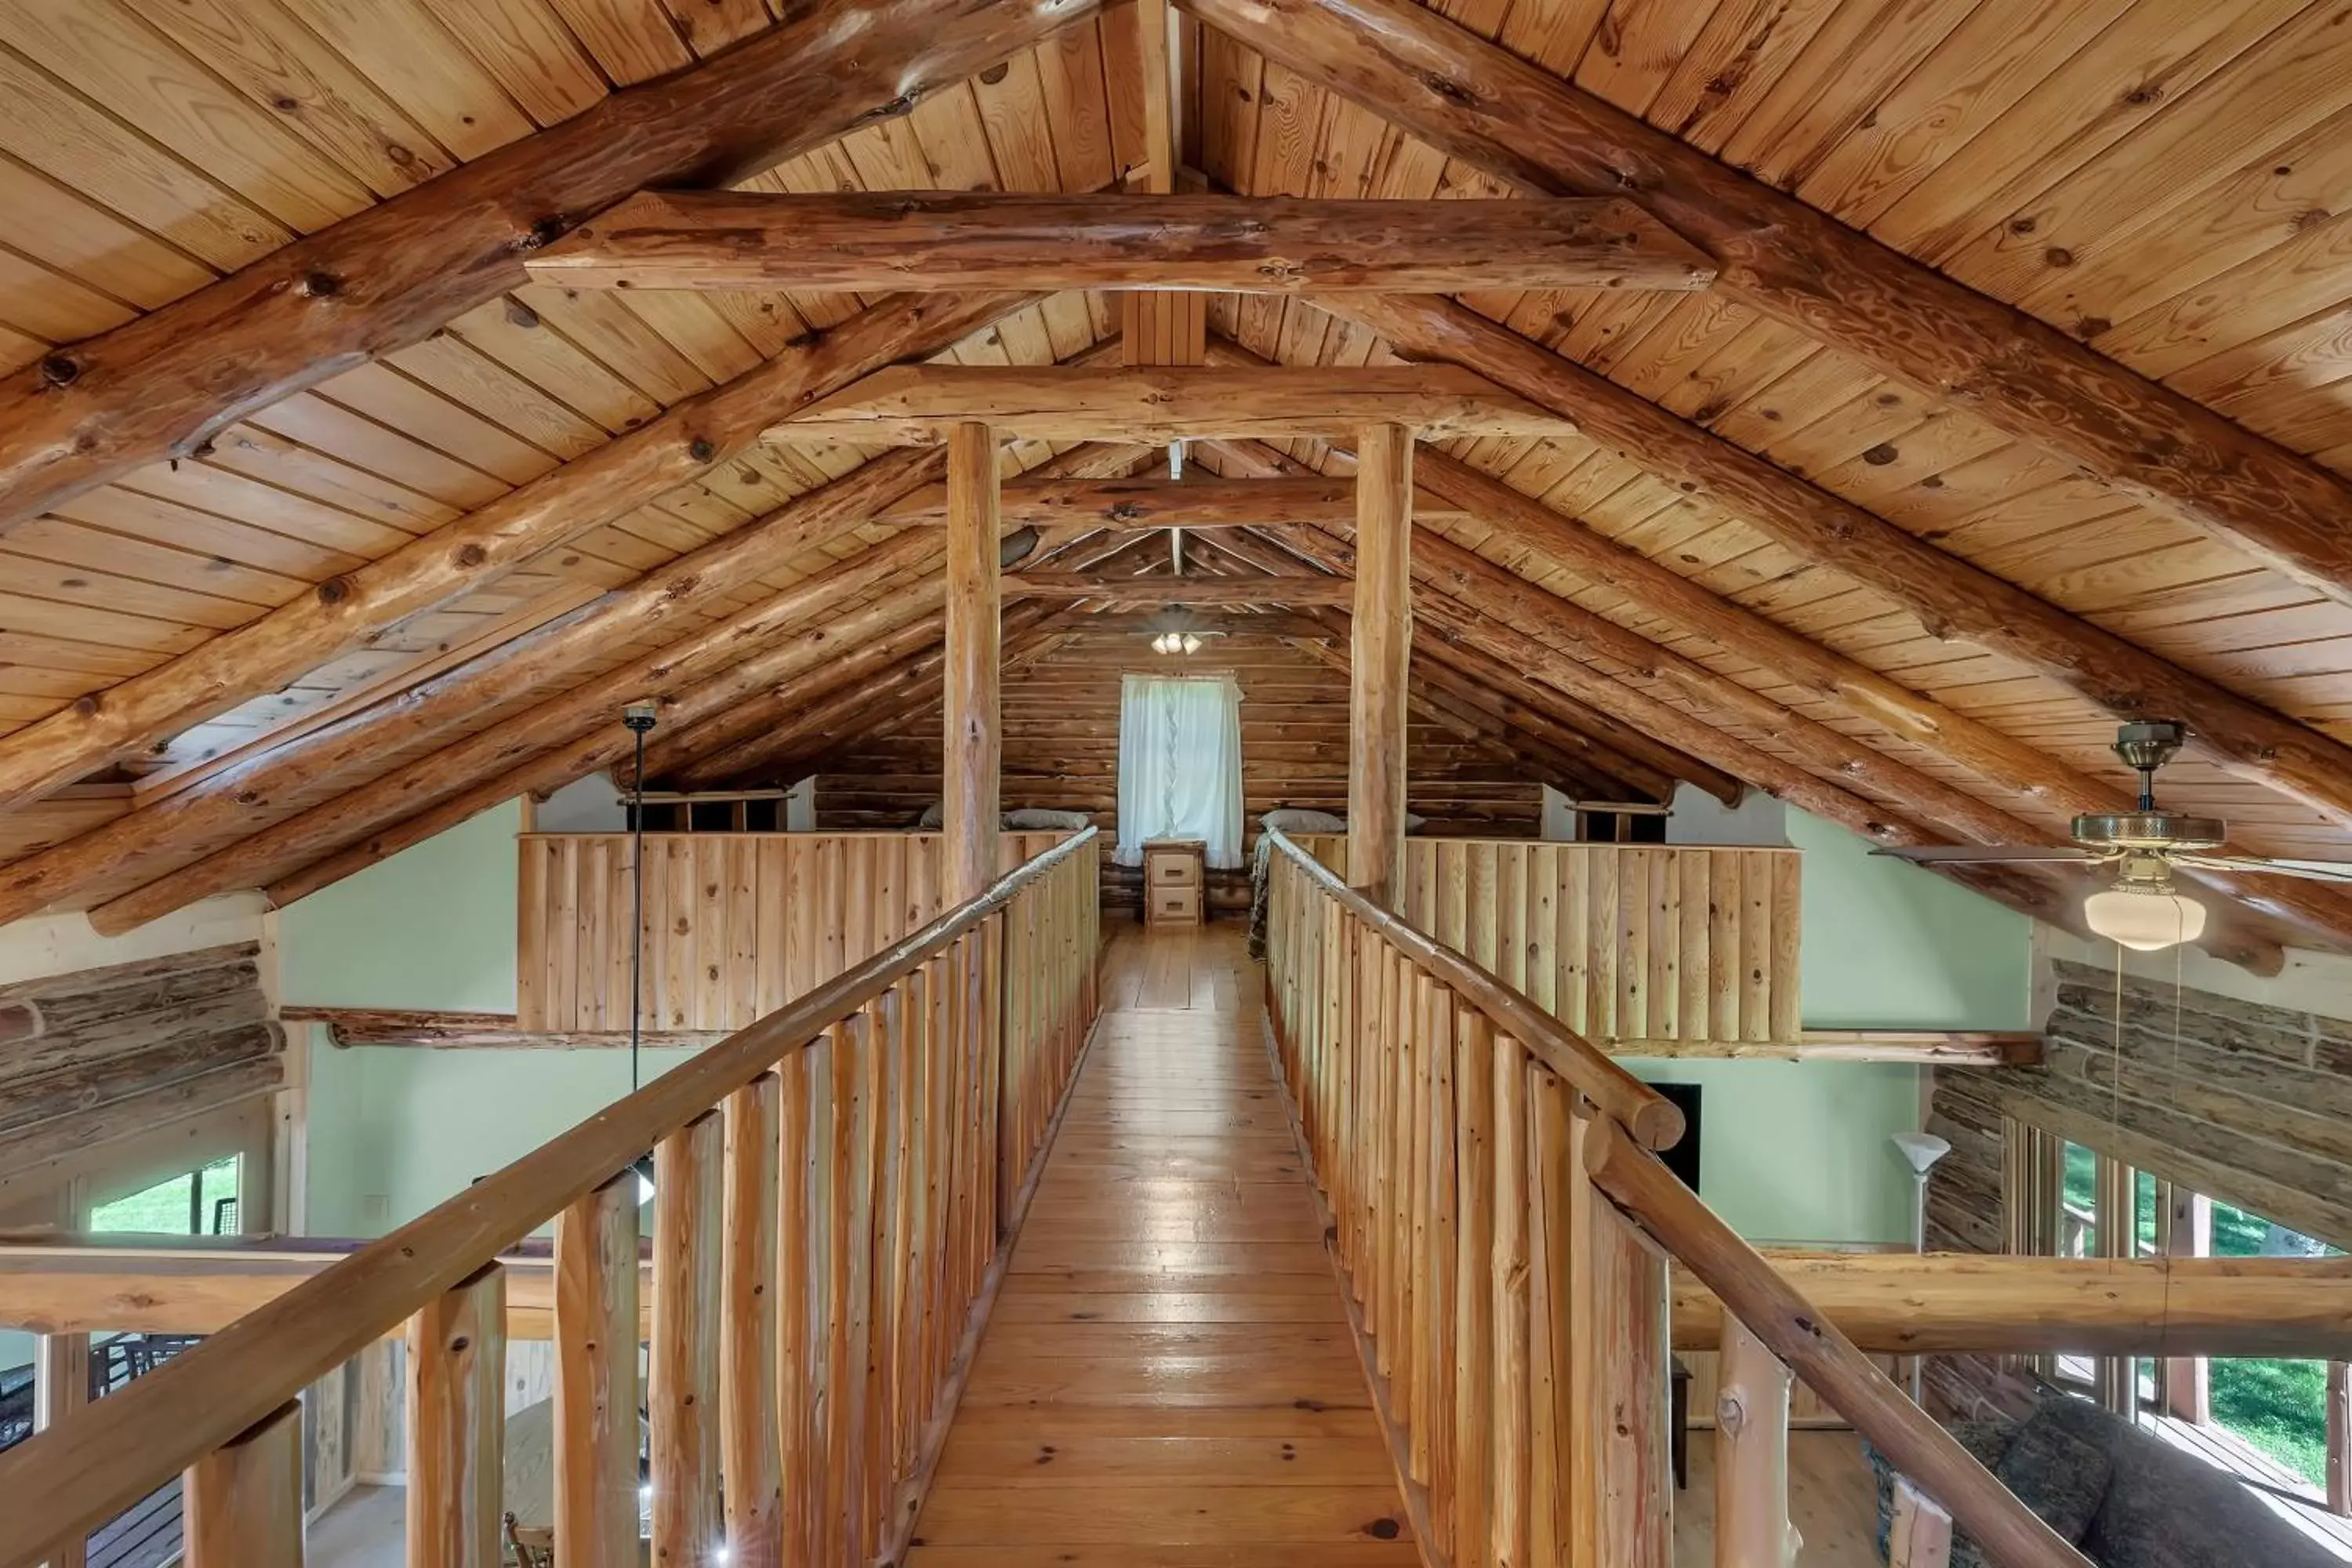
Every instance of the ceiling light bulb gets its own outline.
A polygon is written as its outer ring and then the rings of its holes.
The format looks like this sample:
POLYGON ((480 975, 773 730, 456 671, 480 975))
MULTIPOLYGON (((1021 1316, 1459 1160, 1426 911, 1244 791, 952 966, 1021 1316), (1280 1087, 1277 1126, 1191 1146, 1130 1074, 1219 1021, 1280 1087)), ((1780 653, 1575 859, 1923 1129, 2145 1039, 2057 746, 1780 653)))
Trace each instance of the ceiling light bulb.
POLYGON ((2174 890, 2168 884, 2126 881, 2087 897, 2083 909, 2086 924, 2096 934, 2136 951, 2154 952, 2197 940, 2206 926, 2206 909, 2196 900, 2174 890))
POLYGON ((1200 648, 1202 640, 1197 635, 1186 633, 1181 639, 1182 651, 1187 654, 1196 653, 1200 648))

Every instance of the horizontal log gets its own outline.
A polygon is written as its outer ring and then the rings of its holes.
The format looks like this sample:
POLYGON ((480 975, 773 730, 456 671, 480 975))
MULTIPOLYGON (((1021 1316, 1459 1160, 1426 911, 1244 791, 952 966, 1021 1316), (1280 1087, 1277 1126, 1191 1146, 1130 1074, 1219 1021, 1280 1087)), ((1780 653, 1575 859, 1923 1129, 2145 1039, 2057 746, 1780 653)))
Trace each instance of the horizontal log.
MULTIPOLYGON (((2340 1359, 2352 1354, 2352 1321, 2340 1309, 2352 1270, 2351 1258, 2210 1258, 2063 1259, 1971 1254, 1838 1253, 1765 1249, 1773 1268, 1867 1353, 2062 1353, 2340 1359)), ((156 1238, 62 1236, 0 1240, 0 1328, 36 1332, 119 1331, 210 1334, 333 1265, 363 1243, 333 1238, 275 1237, 224 1246, 218 1237, 170 1246, 156 1238)), ((551 1332, 552 1271, 543 1250, 507 1253, 510 1334, 541 1340, 551 1332)), ((1722 1307, 1704 1285, 1679 1268, 1673 1277, 1672 1331, 1676 1350, 1708 1351, 1717 1344, 1722 1307)))
POLYGON ((1297 605, 1349 603, 1353 590, 1352 580, 1322 574, 1281 576, 1181 577, 1170 575, 1117 577, 1092 574, 1035 572, 1006 574, 1001 581, 1004 596, 1098 600, 1128 605, 1150 604, 1297 605))
MULTIPOLYGON (((1343 635, 1306 617, 1276 611, 1223 616, 1194 615, 1184 617, 1183 629, 1194 631, 1207 639, 1265 638, 1327 640, 1343 635)), ((1169 627, 1166 617, 1150 613, 1113 611, 1081 616, 1066 624, 1067 631, 1082 641, 1092 638, 1148 637, 1169 627)))
POLYGON ((51 1161, 79 1154, 131 1135, 150 1132, 166 1124, 265 1097, 278 1089, 283 1082, 284 1052, 273 1051, 152 1089, 111 1100, 32 1125, 0 1141, 0 1177, 14 1175, 51 1161))
POLYGON ((955 289, 1182 289, 1267 293, 1321 289, 1450 293, 1481 289, 1702 289, 1714 279, 1713 261, 1632 202, 1612 197, 1541 201, 1339 200, 1222 195, 1033 195, 993 192, 775 193, 642 192, 526 260, 534 278, 563 287, 875 292, 955 289))
POLYGON ((239 987, 142 1013, 111 1018, 79 1029, 41 1032, 0 1045, 0 1083, 149 1050, 179 1040, 267 1022, 269 1016, 268 998, 250 978, 239 987))
POLYGON ((1028 368, 932 363, 881 369, 764 431, 765 440, 789 444, 832 441, 886 446, 941 444, 954 426, 977 421, 992 426, 1000 439, 1168 441, 1211 437, 1277 439, 1348 434, 1368 425, 1404 425, 1423 438, 1561 436, 1572 428, 1564 419, 1455 367, 1269 367, 1028 368))
POLYGON ((36 1125, 167 1089, 177 1083, 252 1060, 274 1056, 282 1050, 285 1037, 279 1026, 263 1020, 209 1034, 174 1037, 144 1051, 102 1058, 93 1062, 71 1062, 39 1076, 13 1080, 0 1089, 0 1140, 11 1140, 36 1125))
POLYGON ((222 426, 376 355, 417 341, 457 316, 528 281, 522 258, 565 226, 655 184, 723 184, 843 135, 873 116, 908 110, 919 96, 1010 58, 1095 11, 1093 0, 1033 0, 997 5, 961 0, 866 0, 845 12, 806 10, 694 68, 612 95, 578 114, 370 205, 162 309, 10 374, 0 393, 0 523, 12 523, 146 463, 189 455, 222 426))
MULTIPOLYGON (((2352 1282, 2352 1258, 2077 1259, 1958 1253, 1799 1253, 1767 1249, 1776 1272, 1862 1351, 1874 1353, 1990 1353, 2342 1359, 2352 1353, 2352 1318, 2342 1307, 2352 1282)), ((1676 1349, 1712 1350, 1720 1339, 1722 1303, 1686 1269, 1674 1270, 1672 1326, 1676 1349)))
MULTIPOLYGON (((1228 529, 1281 522, 1351 523, 1355 516, 1353 479, 1305 475, 1254 479, 1196 475, 1179 479, 1147 474, 1109 479, 1060 479, 1025 475, 1003 481, 1000 517, 1007 527, 1081 528, 1109 531, 1149 531, 1165 528, 1228 529)), ((934 485, 887 510, 878 521, 895 526, 943 524, 945 518, 944 486, 934 485)), ((1467 520, 1470 513, 1433 495, 1416 501, 1416 520, 1452 523, 1467 520)))
POLYGON ((677 403, 658 417, 347 574, 333 579, 164 663, 16 731, 0 747, 0 806, 39 795, 125 752, 283 686, 398 623, 483 587, 525 562, 694 479, 743 448, 773 418, 898 360, 940 353, 1032 301, 1028 296, 922 296, 885 301, 793 345, 730 383, 677 403))
MULTIPOLYGON (((47 1334, 82 1331, 211 1334, 347 1258, 366 1243, 341 1238, 268 1237, 240 1245, 216 1237, 192 1237, 177 1246, 165 1238, 131 1235, 117 1237, 65 1235, 0 1239, 0 1327, 47 1334)), ((551 1260, 542 1247, 500 1255, 506 1278, 508 1337, 525 1340, 551 1339, 555 1285, 551 1260)), ((645 1332, 650 1333, 652 1292, 648 1282, 639 1293, 645 1332)), ((383 1337, 397 1339, 404 1330, 396 1324, 383 1337)))
POLYGON ((1916 1064, 1954 1067, 2015 1067, 2040 1064, 2043 1054, 2042 1037, 2032 1032, 1940 1031, 1806 1030, 1793 1041, 1755 1041, 1609 1038, 1602 1042, 1612 1055, 1624 1057, 1916 1064))
POLYGON ((250 963, 257 959, 258 946, 252 942, 213 946, 106 966, 31 977, 0 986, 0 1000, 36 999, 58 995, 79 996, 84 994, 139 984, 189 970, 207 970, 242 962, 250 963))
MULTIPOLYGON (((1970 287, 1600 98, 1414 0, 1184 0, 1200 20, 1447 154, 1531 193, 1629 195, 1720 260, 1723 295, 2053 456, 2123 495, 2165 510, 2337 603, 2352 603, 2352 481, 2080 342, 2066 331, 1970 287)), ((2140 711, 2179 711, 2153 700, 2140 711)))
MULTIPOLYGON (((630 1045, 632 1037, 627 1031, 551 1032, 521 1030, 515 1013, 289 1006, 278 1015, 284 1024, 319 1024, 327 1026, 331 1043, 340 1047, 368 1046, 415 1046, 440 1048, 605 1048, 630 1045)), ((641 1032, 636 1039, 646 1047, 701 1048, 724 1037, 725 1031, 654 1030, 641 1032)))

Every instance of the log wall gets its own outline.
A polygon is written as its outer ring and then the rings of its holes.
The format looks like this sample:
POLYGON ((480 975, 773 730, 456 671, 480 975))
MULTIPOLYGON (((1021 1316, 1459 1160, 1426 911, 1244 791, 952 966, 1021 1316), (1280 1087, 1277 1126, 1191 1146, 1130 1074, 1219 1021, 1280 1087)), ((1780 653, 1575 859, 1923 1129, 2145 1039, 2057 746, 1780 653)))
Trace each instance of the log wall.
POLYGON ((284 1037, 260 984, 257 947, 246 942, 0 985, 0 1178, 67 1159, 82 1159, 110 1142, 271 1094, 284 1080, 284 1037))
MULTIPOLYGON (((1130 635, 1077 637, 1035 664, 1008 676, 1003 686, 1003 805, 1084 811, 1108 834, 1116 832, 1118 727, 1123 674, 1234 673, 1242 689, 1243 793, 1252 842, 1260 815, 1284 805, 1345 814, 1347 798, 1349 700, 1348 679, 1277 638, 1223 637, 1192 659, 1155 655, 1130 635)), ((814 762, 817 822, 823 829, 904 828, 940 795, 940 721, 935 705, 814 762)), ((1540 826, 1542 781, 1418 717, 1408 731, 1408 809, 1428 819, 1427 833, 1531 837, 1540 826)), ((1140 907, 1139 874, 1105 858, 1105 903, 1129 909, 1140 907)), ((1247 907, 1246 879, 1240 872, 1210 872, 1212 905, 1227 910, 1247 907)))
MULTIPOLYGON (((1582 844, 1419 837, 1406 840, 1404 893, 1397 911, 1423 932, 1474 959, 1578 1032, 1622 1054, 1638 1054, 1642 1042, 1795 1042, 1801 1033, 1800 852, 1787 848, 1582 844)), ((1308 836, 1299 842, 1325 864, 1339 868, 1346 840, 1336 836, 1308 836)))
MULTIPOLYGON (((2114 971, 2061 961, 2056 966, 2055 1005, 2044 1026, 2045 1062, 2032 1068, 1937 1070, 1928 1128, 1954 1145, 1931 1173, 1927 1242, 1932 1250, 2001 1252, 2008 1235, 2004 1172, 2013 1161, 2003 1129, 2012 1118, 2336 1246, 2352 1245, 2352 1022, 2232 999, 2165 981, 2126 975, 2118 1033, 2114 971)), ((1970 1410, 2014 1402, 2015 1387, 1989 1360, 1952 1358, 1930 1363, 1930 1387, 1949 1409, 1970 1410)))
MULTIPOLYGON (((643 1026, 649 1030, 730 1030, 744 1027, 942 913, 938 834, 647 834, 645 838, 643 1026)), ((530 1031, 624 1031, 629 1028, 631 839, 622 834, 528 834, 519 836, 518 1027, 530 1031)), ((1060 833, 1006 833, 1001 839, 1000 865, 1008 871, 1067 837, 1060 833)))

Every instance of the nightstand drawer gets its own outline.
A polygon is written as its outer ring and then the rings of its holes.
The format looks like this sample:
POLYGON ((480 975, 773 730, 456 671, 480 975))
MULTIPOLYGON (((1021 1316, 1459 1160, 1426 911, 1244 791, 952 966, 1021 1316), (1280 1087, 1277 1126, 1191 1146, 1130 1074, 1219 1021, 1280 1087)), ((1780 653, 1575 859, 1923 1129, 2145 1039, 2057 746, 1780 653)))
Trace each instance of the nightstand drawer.
POLYGON ((1189 853, 1151 854, 1147 860, 1147 881, 1155 889, 1172 887, 1199 888, 1201 880, 1201 860, 1189 853))
POLYGON ((1155 925, 1169 924, 1198 924, 1201 919, 1201 891, 1195 887, 1172 888, 1155 886, 1149 889, 1147 896, 1148 923, 1155 925))

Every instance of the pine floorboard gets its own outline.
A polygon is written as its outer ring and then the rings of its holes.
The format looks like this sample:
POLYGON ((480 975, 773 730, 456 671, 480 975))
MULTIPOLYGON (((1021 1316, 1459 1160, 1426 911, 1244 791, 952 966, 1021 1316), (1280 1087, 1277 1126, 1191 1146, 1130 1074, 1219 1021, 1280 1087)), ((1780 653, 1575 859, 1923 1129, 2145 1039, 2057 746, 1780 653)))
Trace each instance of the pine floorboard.
POLYGON ((1322 1238, 1320 1223, 1261 1041, 1259 974, 1235 926, 1119 935, 1106 961, 1105 1012, 1035 1193, 918 1528, 909 1568, 1402 1568, 1419 1558, 1322 1238))

